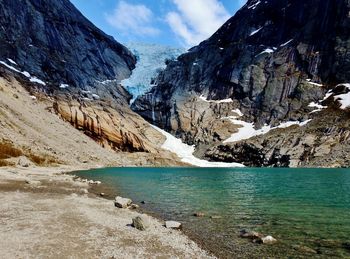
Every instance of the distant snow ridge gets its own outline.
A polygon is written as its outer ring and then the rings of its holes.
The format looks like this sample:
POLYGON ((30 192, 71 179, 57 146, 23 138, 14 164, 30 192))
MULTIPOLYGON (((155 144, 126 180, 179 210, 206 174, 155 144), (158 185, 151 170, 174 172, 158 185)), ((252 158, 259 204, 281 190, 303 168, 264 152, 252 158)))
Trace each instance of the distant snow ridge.
POLYGON ((136 43, 130 43, 126 45, 134 54, 137 58, 137 62, 136 67, 133 71, 131 77, 121 82, 122 84, 133 96, 132 102, 139 96, 149 91, 152 87, 152 79, 156 77, 157 73, 166 67, 165 60, 174 60, 180 55, 186 52, 186 49, 181 48, 177 48, 154 44, 136 43))

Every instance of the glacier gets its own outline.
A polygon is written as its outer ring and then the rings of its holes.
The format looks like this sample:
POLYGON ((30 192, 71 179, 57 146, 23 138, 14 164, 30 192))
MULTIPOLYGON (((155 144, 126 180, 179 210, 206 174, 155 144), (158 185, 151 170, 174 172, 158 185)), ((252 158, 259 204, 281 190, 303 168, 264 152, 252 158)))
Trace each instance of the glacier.
POLYGON ((178 48, 167 46, 155 44, 139 43, 128 43, 124 45, 126 45, 128 49, 130 49, 137 58, 137 62, 136 67, 133 71, 131 77, 122 81, 121 84, 127 89, 129 93, 133 95, 131 103, 139 96, 146 93, 151 89, 155 82, 152 82, 159 72, 160 71, 166 68, 166 60, 175 60, 177 57, 186 52, 186 49, 182 48, 178 48))

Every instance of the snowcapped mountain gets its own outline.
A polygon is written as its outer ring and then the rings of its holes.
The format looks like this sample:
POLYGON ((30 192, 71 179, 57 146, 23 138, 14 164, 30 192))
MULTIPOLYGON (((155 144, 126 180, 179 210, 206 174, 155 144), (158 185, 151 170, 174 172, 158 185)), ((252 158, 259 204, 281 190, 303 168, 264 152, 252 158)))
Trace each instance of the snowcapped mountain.
POLYGON ((145 95, 138 97, 132 105, 132 109, 154 125, 166 130, 190 145, 196 145, 196 154, 202 158, 214 161, 243 163, 248 166, 349 166, 348 150, 350 150, 349 94, 350 70, 350 0, 265 0, 248 0, 246 4, 213 35, 209 38, 168 64, 155 80, 155 87, 145 95))
POLYGON ((154 82, 152 82, 160 71, 166 68, 167 60, 175 60, 180 55, 186 52, 186 49, 182 48, 176 48, 162 45, 141 43, 130 43, 126 45, 134 54, 137 58, 137 63, 136 67, 133 71, 131 77, 127 79, 122 81, 122 84, 133 96, 132 102, 139 96, 147 92, 154 86, 154 82))

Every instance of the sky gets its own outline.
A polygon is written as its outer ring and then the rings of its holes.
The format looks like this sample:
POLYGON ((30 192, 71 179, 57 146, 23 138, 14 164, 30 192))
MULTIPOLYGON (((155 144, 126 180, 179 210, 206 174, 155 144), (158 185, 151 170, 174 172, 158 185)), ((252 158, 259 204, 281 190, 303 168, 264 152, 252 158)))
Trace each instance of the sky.
POLYGON ((70 0, 84 15, 98 27, 121 43, 136 42, 154 43, 178 47, 190 47, 198 44, 209 37, 241 7, 245 4, 246 0, 70 0))

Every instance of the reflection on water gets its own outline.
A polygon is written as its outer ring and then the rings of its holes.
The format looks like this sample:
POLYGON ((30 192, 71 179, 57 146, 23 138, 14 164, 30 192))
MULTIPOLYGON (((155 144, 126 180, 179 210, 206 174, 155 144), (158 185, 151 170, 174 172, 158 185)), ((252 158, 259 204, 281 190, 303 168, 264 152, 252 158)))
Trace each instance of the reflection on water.
POLYGON ((84 177, 102 181, 111 186, 121 195, 130 197, 136 201, 146 200, 145 210, 154 212, 165 219, 171 219, 183 222, 186 230, 191 236, 202 241, 204 246, 224 258, 246 258, 259 258, 263 256, 284 257, 288 255, 292 257, 299 257, 310 256, 322 258, 337 257, 350 257, 350 171, 346 169, 235 169, 213 168, 209 169, 197 168, 110 168, 84 172, 79 175, 84 177), (265 246, 253 244, 238 237, 239 229, 247 228, 271 235, 278 239, 279 243, 273 246, 265 246), (208 217, 196 218, 191 215, 198 211, 204 212, 208 217), (212 219, 208 216, 222 216, 222 219, 212 219))

